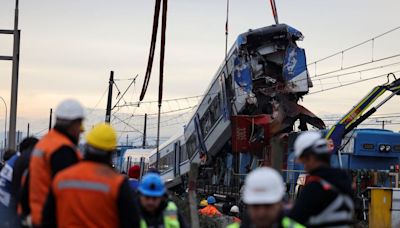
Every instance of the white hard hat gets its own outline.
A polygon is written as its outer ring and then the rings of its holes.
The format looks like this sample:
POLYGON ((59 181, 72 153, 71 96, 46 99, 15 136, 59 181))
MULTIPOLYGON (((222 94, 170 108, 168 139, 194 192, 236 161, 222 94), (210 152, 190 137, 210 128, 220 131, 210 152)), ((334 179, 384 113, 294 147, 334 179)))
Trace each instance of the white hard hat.
POLYGON ((326 139, 324 139, 320 133, 315 131, 308 131, 300 134, 295 141, 294 146, 294 154, 296 158, 300 157, 306 149, 311 149, 314 153, 319 154, 329 153, 329 149, 328 146, 326 139))
POLYGON ((284 195, 285 189, 283 180, 281 175, 275 170, 271 168, 267 167, 263 167, 255 170, 250 173, 246 178, 244 188, 243 198, 243 202, 250 205, 265 204, 273 204, 277 203, 281 201, 284 195))
POLYGON ((84 119, 85 115, 84 109, 81 104, 77 101, 72 99, 68 99, 63 101, 57 106, 55 113, 56 119, 69 120, 84 119))
POLYGON ((235 213, 239 213, 239 207, 235 205, 231 207, 230 212, 235 213))

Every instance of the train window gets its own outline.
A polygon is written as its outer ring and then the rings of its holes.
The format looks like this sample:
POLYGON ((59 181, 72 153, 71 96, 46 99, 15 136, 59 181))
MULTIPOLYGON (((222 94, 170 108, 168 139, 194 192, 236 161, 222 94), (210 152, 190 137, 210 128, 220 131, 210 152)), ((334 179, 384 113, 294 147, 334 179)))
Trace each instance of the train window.
POLYGON ((397 152, 400 152, 400 145, 394 145, 393 150, 397 152))
POLYGON ((363 149, 367 149, 370 150, 374 149, 374 144, 363 144, 363 149))
POLYGON ((188 160, 188 155, 186 151, 186 147, 185 146, 181 146, 180 152, 181 154, 181 162, 183 162, 187 160, 188 160))
POLYGON ((215 124, 221 115, 221 111, 220 102, 221 98, 220 97, 220 93, 218 93, 218 94, 212 101, 208 109, 203 116, 200 121, 201 129, 203 136, 206 136, 209 132, 210 130, 215 124))
POLYGON ((195 153, 197 149, 197 144, 196 135, 194 132, 189 138, 186 144, 186 151, 189 158, 191 158, 195 153))

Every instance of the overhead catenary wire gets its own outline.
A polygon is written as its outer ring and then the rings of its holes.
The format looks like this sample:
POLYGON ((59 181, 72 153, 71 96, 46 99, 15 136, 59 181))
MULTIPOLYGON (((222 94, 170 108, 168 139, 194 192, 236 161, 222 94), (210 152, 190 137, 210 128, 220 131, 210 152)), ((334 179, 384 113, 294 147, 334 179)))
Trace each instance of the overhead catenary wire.
POLYGON ((369 39, 349 47, 337 52, 322 58, 314 61, 308 64, 308 65, 312 65, 318 63, 336 56, 339 55, 343 54, 348 51, 363 45, 364 44, 371 42, 375 42, 378 39, 382 37, 395 31, 400 29, 400 25, 396 27, 391 29, 387 31, 369 39))
MULTIPOLYGON (((380 75, 363 79, 359 80, 358 81, 345 84, 324 89, 322 89, 318 91, 315 91, 307 94, 310 95, 315 94, 331 90, 340 88, 351 85, 356 84, 367 81, 382 77, 386 77, 387 75, 388 74, 383 74, 381 75, 380 75)), ((396 71, 392 73, 396 73, 400 72, 400 71, 396 71)))

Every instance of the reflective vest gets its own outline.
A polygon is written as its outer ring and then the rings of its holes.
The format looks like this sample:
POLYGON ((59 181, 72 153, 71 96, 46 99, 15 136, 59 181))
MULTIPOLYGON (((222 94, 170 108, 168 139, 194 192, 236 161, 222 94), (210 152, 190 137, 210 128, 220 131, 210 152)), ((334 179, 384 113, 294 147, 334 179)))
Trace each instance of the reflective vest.
POLYGON ((64 135, 53 129, 49 133, 44 136, 37 144, 35 148, 32 153, 29 170, 30 180, 29 187, 30 185, 29 194, 29 204, 31 211, 32 223, 35 225, 41 225, 42 212, 45 202, 47 198, 52 179, 51 166, 50 162, 52 154, 59 149, 64 146, 68 146, 74 149, 77 157, 81 160, 81 155, 79 151, 70 139, 64 135))
MULTIPOLYGON (((306 227, 289 218, 290 217, 284 217, 281 221, 281 226, 284 228, 306 228, 306 227)), ((240 223, 236 222, 227 226, 227 228, 240 228, 240 223)))
POLYGON ((222 216, 222 215, 215 206, 211 205, 209 205, 204 208, 199 210, 199 213, 202 215, 211 217, 218 216, 222 216))
POLYGON ((335 226, 339 225, 342 227, 350 227, 353 221, 354 204, 353 201, 349 195, 339 192, 341 191, 328 182, 320 177, 316 176, 308 176, 306 184, 313 182, 319 183, 325 191, 333 191, 338 194, 335 199, 322 211, 318 214, 310 217, 306 225, 313 226, 318 226, 322 227, 327 226, 335 226))
MULTIPOLYGON (((175 203, 171 201, 169 201, 167 206, 164 211, 163 214, 164 227, 167 228, 179 228, 180 226, 180 224, 178 218, 178 211, 177 207, 175 203)), ((140 228, 147 228, 147 225, 145 220, 143 219, 141 219, 140 224, 140 228)))
POLYGON ((9 207, 11 200, 12 181, 14 165, 19 156, 19 152, 18 154, 13 155, 5 164, 0 173, 0 205, 5 207, 9 207))
POLYGON ((110 167, 104 164, 88 161, 83 161, 62 171, 57 174, 52 185, 52 188, 56 203, 56 212, 58 227, 111 227, 119 227, 119 216, 117 202, 121 185, 124 181, 124 177, 118 174, 110 167))

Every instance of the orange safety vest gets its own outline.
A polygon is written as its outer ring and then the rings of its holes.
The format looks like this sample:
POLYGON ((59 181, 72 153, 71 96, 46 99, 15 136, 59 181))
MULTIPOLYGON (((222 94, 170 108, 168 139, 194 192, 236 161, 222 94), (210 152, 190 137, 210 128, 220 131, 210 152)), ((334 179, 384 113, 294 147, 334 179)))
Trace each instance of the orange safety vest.
POLYGON ((200 210, 199 211, 200 214, 206 216, 214 217, 215 216, 222 216, 222 215, 215 206, 211 205, 209 205, 204 208, 200 210))
POLYGON ((120 187, 125 178, 121 175, 117 174, 112 168, 106 165, 89 161, 83 161, 62 171, 55 177, 52 187, 56 203, 56 214, 59 228, 66 227, 86 227, 90 228, 101 227, 119 227, 119 223, 117 202, 120 187))
POLYGON ((82 157, 82 155, 70 139, 64 135, 53 129, 49 133, 44 136, 37 144, 33 150, 29 168, 30 181, 29 186, 29 204, 31 211, 32 223, 35 225, 41 225, 42 212, 44 205, 48 195, 51 184, 52 179, 51 166, 50 162, 52 154, 63 146, 68 146, 74 149, 79 161, 82 157))

